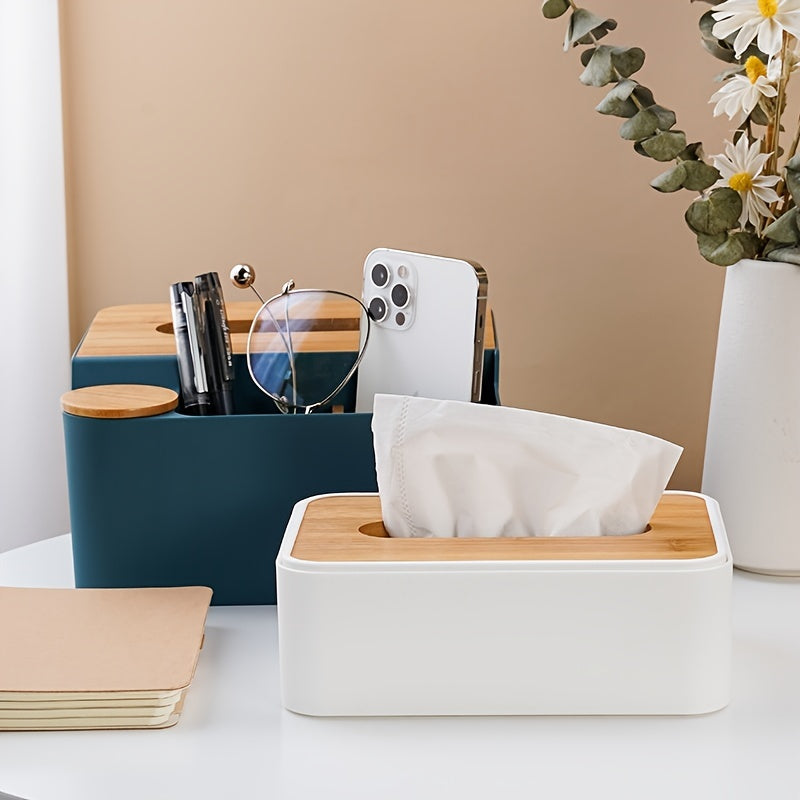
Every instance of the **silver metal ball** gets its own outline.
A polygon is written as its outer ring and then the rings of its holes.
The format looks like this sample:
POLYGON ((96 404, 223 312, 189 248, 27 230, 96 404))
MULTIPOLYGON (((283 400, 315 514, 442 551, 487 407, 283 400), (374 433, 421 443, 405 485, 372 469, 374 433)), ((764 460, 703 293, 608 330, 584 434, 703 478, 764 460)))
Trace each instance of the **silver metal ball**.
POLYGON ((230 278, 233 284, 238 288, 245 289, 251 287, 254 282, 256 277, 254 268, 247 264, 237 264, 230 270, 230 278))

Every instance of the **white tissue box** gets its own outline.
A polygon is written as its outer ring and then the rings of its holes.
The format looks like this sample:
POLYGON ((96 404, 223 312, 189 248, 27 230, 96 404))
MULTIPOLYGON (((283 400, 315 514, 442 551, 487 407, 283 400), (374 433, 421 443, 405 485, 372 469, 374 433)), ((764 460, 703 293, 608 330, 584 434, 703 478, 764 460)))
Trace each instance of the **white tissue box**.
POLYGON ((720 709, 729 702, 731 643, 731 556, 717 502, 695 493, 666 492, 645 532, 633 535, 580 538, 478 539, 402 539, 385 537, 377 494, 323 495, 296 504, 276 561, 282 698, 286 709, 312 715, 645 714, 698 714, 720 709))

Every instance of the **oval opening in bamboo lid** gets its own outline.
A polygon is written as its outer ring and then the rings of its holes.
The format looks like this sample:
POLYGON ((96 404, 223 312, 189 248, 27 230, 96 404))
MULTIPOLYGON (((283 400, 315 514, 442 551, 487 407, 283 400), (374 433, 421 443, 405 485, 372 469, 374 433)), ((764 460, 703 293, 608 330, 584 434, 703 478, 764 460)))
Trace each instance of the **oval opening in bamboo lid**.
POLYGON ((115 384, 85 387, 67 392, 61 396, 62 409, 67 413, 84 417, 113 419, 142 417, 158 415, 175 409, 178 404, 178 395, 174 390, 158 386, 131 384, 115 384))

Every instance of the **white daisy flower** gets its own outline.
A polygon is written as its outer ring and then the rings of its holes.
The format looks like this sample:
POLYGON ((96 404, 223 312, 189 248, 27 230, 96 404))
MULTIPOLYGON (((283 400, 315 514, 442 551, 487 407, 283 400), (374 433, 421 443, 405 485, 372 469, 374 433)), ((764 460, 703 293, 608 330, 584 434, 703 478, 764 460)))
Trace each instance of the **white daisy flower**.
POLYGON ((745 75, 735 75, 726 81, 723 85, 711 98, 710 102, 717 102, 712 114, 719 116, 724 113, 732 120, 737 116, 737 126, 750 115, 762 97, 773 97, 777 95, 777 89, 769 82, 767 68, 757 56, 750 56, 745 63, 745 75))
POLYGON ((728 187, 740 193, 743 203, 743 207, 739 222, 742 227, 748 222, 752 223, 759 235, 765 222, 773 216, 767 205, 780 199, 773 188, 780 178, 776 175, 761 175, 770 154, 761 153, 761 139, 750 144, 747 135, 743 134, 735 145, 729 142, 725 143, 725 154, 713 156, 714 166, 720 171, 721 179, 711 188, 728 187))
POLYGON ((724 39, 738 31, 734 44, 734 50, 737 56, 741 55, 755 39, 761 52, 771 56, 776 55, 781 49, 783 31, 800 38, 800 0, 726 0, 714 7, 712 14, 716 22, 712 30, 713 35, 719 39, 724 39))

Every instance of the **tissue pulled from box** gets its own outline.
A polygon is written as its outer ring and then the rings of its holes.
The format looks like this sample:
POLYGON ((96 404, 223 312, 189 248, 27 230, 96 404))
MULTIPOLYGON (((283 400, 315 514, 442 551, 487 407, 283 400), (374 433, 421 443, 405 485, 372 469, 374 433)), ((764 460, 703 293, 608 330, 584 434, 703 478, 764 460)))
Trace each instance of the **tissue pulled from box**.
POLYGON ((376 395, 372 424, 378 484, 384 526, 391 537, 517 537, 550 536, 578 537, 634 534, 644 531, 682 452, 681 447, 650 435, 572 418, 521 409, 390 395, 376 395))

